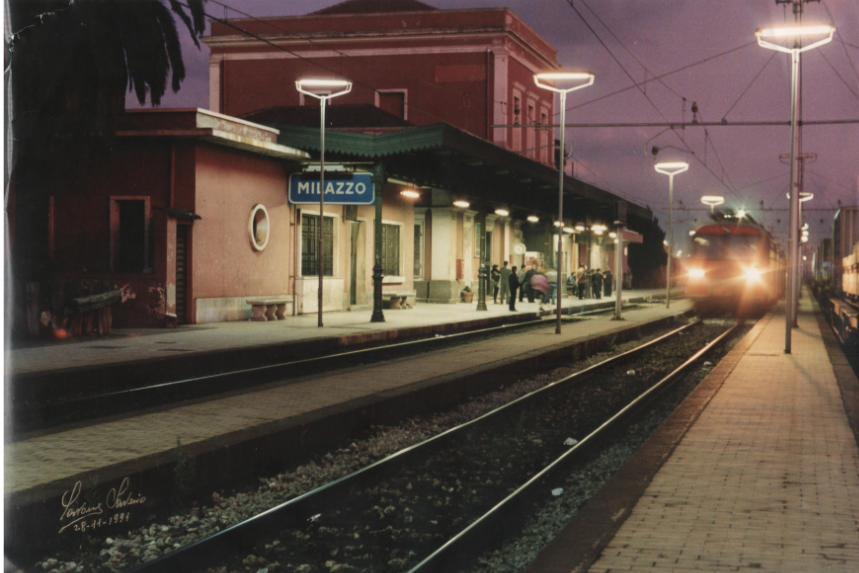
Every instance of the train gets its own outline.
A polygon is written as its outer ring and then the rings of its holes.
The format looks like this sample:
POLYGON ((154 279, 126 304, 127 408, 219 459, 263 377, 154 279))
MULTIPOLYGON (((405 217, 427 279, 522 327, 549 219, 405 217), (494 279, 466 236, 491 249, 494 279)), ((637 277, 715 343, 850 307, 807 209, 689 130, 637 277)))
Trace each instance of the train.
POLYGON ((686 269, 686 293, 699 313, 726 312, 738 315, 757 314, 765 310, 784 296, 786 275, 785 254, 772 234, 750 217, 716 212, 713 216, 713 221, 694 230, 692 234, 692 251, 690 257, 683 262, 686 269))
POLYGON ((830 236, 823 239, 812 257, 812 274, 810 284, 822 308, 828 311, 830 321, 834 331, 844 344, 856 345, 859 340, 859 206, 845 206, 840 208, 834 217, 830 229, 830 236))

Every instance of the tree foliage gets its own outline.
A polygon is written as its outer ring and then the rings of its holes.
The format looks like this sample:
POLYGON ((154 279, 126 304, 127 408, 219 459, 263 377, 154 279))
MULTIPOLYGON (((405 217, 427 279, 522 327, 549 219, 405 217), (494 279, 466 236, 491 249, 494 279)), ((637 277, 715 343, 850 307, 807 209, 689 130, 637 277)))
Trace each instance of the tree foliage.
POLYGON ((185 77, 180 38, 173 15, 178 17, 196 42, 205 29, 204 0, 91 0, 42 1, 13 0, 10 5, 15 33, 9 47, 13 92, 13 127, 17 141, 73 136, 110 135, 117 117, 124 111, 126 91, 133 91, 141 105, 148 99, 157 106, 169 85, 176 92, 185 77))

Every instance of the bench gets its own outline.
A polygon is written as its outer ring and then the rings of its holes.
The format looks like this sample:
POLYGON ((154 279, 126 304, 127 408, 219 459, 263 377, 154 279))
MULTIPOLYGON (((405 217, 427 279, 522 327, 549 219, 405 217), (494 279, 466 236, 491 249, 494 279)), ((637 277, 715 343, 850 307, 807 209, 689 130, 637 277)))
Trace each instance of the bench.
POLYGON ((401 290, 397 291, 383 291, 382 296, 383 300, 388 299, 390 304, 389 309, 400 310, 406 308, 410 308, 407 304, 408 297, 416 297, 416 290, 401 290))
POLYGON ((288 296, 279 296, 275 297, 268 297, 250 298, 246 299, 246 303, 252 306, 253 317, 250 319, 253 321, 263 321, 284 320, 286 304, 292 298, 288 296))

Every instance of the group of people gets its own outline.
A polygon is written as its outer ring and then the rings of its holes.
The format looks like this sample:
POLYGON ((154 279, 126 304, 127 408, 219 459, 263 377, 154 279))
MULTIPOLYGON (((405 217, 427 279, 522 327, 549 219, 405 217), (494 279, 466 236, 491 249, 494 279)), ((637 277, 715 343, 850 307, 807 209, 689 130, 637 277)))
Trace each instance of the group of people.
MULTIPOLYGON (((558 274, 556 270, 535 265, 524 266, 520 269, 516 266, 509 267, 508 261, 504 261, 501 268, 497 265, 493 265, 490 273, 493 301, 497 304, 500 298, 501 303, 507 302, 511 311, 516 311, 515 304, 518 295, 518 301, 522 302, 527 298, 528 302, 555 303, 557 299, 558 283, 558 274)), ((575 280, 572 273, 570 279, 575 280)))
POLYGON ((593 298, 600 299, 603 293, 607 297, 611 295, 612 289, 612 282, 613 276, 610 270, 601 271, 600 269, 594 269, 588 270, 584 265, 580 265, 574 273, 571 273, 567 280, 567 285, 571 293, 577 294, 579 299, 583 299, 586 295, 591 294, 593 298))

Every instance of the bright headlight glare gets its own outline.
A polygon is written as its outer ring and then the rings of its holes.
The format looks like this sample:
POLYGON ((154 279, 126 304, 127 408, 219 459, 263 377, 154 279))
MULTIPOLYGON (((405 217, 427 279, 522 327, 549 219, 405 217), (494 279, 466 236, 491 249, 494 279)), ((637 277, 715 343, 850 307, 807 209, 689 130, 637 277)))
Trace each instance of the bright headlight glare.
POLYGON ((761 271, 755 268, 751 267, 746 269, 745 272, 746 279, 751 282, 758 281, 761 277, 761 271))
POLYGON ((702 269, 690 269, 689 272, 689 276, 692 278, 703 278, 706 272, 702 269))

